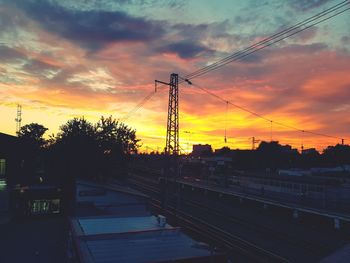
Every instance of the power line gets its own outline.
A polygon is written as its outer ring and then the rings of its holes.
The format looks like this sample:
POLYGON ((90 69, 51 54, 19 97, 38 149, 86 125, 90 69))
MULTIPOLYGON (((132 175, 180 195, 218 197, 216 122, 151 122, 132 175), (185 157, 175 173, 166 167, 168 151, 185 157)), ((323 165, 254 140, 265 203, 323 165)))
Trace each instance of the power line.
POLYGON ((348 5, 350 3, 348 0, 342 2, 327 9, 288 28, 277 33, 244 49, 236 52, 214 63, 200 69, 189 74, 185 75, 183 82, 201 76, 226 65, 230 63, 241 59, 249 55, 283 40, 294 35, 332 18, 350 9, 349 7, 340 11, 336 12, 335 11, 339 10, 348 5), (332 14, 326 18, 322 18, 330 14, 332 14))
POLYGON ((156 93, 154 90, 147 95, 133 108, 120 120, 123 122, 125 122, 127 120, 142 107, 143 107, 143 105, 153 97, 156 93))
POLYGON ((270 125, 274 124, 280 126, 294 130, 298 131, 299 132, 306 133, 318 136, 326 137, 340 140, 344 140, 346 138, 343 138, 323 133, 322 133, 300 129, 291 125, 278 121, 275 121, 251 110, 236 104, 210 91, 209 90, 191 82, 191 86, 192 85, 205 92, 215 98, 225 103, 226 104, 227 103, 241 110, 249 113, 253 115, 270 123, 270 125))
MULTIPOLYGON (((192 84, 190 80, 201 76, 235 61, 240 60, 245 57, 260 50, 270 46, 296 34, 301 32, 343 13, 350 9, 348 8, 341 10, 344 7, 350 4, 349 0, 346 0, 331 7, 294 25, 250 46, 240 51, 234 53, 212 64, 186 75, 179 82, 179 84, 185 82, 192 84)), ((143 106, 148 101, 156 94, 156 89, 142 99, 130 112, 128 112, 122 120, 124 121, 128 119, 143 106)), ((257 113, 230 102, 230 104, 260 118, 275 124, 296 130, 303 132, 302 130, 292 126, 271 120, 257 113)), ((334 136, 308 131, 308 133, 321 136, 333 138, 342 139, 334 136)), ((207 90, 204 91, 226 103, 226 100, 207 90)))
MULTIPOLYGON (((150 100, 157 94, 157 91, 163 91, 166 89, 158 89, 160 90, 155 90, 149 93, 133 108, 120 120, 123 122, 125 122, 127 120, 135 113, 140 109, 150 100)), ((161 86, 163 86, 162 84, 161 86)))
POLYGON ((155 84, 155 87, 154 91, 153 91, 149 93, 133 108, 126 114, 125 115, 121 120, 123 122, 125 122, 127 120, 135 113, 144 106, 147 102, 153 98, 153 97, 157 92, 158 91, 163 91, 166 89, 158 89, 164 87, 167 85, 161 84, 158 87, 156 82, 155 84))

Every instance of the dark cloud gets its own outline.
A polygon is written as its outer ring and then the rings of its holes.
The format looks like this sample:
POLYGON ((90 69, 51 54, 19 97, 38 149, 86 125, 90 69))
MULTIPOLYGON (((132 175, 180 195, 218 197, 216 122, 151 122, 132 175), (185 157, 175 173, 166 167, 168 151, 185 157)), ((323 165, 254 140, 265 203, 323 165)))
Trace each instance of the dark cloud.
POLYGON ((350 82, 349 80, 347 84, 345 84, 336 86, 336 88, 337 92, 332 93, 332 96, 327 96, 318 95, 316 90, 315 94, 312 98, 313 102, 315 103, 322 104, 324 107, 325 105, 329 108, 339 107, 340 105, 347 104, 349 100, 350 94, 350 82))
POLYGON ((313 28, 308 28, 307 30, 300 32, 295 36, 293 36, 294 40, 296 38, 304 42, 310 41, 310 40, 314 39, 318 32, 318 28, 316 27, 311 27, 313 28))
POLYGON ((82 65, 78 65, 76 66, 63 68, 56 73, 52 78, 48 79, 46 79, 44 83, 49 85, 53 85, 54 86, 59 87, 63 90, 67 89, 70 90, 78 90, 82 89, 81 85, 77 82, 73 83, 69 83, 67 80, 73 76, 75 74, 77 74, 82 72, 86 72, 90 69, 82 65))
POLYGON ((179 23, 172 26, 172 29, 175 31, 184 38, 187 39, 197 39, 205 37, 220 37, 223 35, 225 35, 228 30, 230 30, 231 26, 232 26, 229 21, 226 20, 222 22, 206 23, 197 24, 195 25, 191 24, 179 23))
POLYGON ((162 47, 158 49, 158 51, 166 53, 174 53, 178 55, 179 57, 184 58, 190 58, 195 57, 204 53, 209 53, 213 51, 209 49, 208 48, 193 42, 179 42, 177 43, 172 43, 168 45, 162 47))
POLYGON ((276 69, 273 64, 267 62, 272 61, 276 59, 288 57, 295 57, 306 56, 318 53, 327 50, 327 45, 323 43, 315 43, 307 45, 295 44, 280 47, 276 46, 272 48, 267 48, 259 51, 255 53, 252 53, 238 60, 227 65, 218 71, 219 73, 218 78, 222 80, 225 76, 231 78, 238 78, 243 76, 249 79, 259 79, 269 75, 273 73, 276 69))
POLYGON ((341 42, 345 45, 350 45, 350 37, 348 36, 344 36, 341 38, 341 42))
POLYGON ((241 59, 238 60, 240 61, 250 63, 254 63, 263 62, 264 59, 267 59, 275 57, 279 57, 284 54, 286 56, 290 54, 301 56, 299 55, 309 55, 317 53, 325 50, 329 47, 326 44, 322 43, 314 43, 312 44, 305 45, 299 44, 291 44, 286 46, 270 48, 258 51, 258 52, 249 54, 241 59))
POLYGON ((26 62, 27 63, 23 66, 23 70, 35 76, 40 77, 38 76, 45 78, 52 78, 52 76, 56 74, 60 69, 59 67, 52 65, 37 59, 31 59, 26 62))
MULTIPOLYGON (((23 11, 32 19, 38 22, 42 28, 52 33, 63 37, 76 43, 90 52, 89 55, 104 48, 108 44, 114 42, 145 42, 156 47, 151 50, 158 52, 163 52, 176 53, 182 58, 189 58, 197 56, 201 54, 209 54, 216 48, 210 49, 201 44, 202 40, 218 38, 229 39, 233 37, 225 32, 231 27, 228 21, 209 23, 204 23, 196 25, 179 23, 177 24, 171 24, 165 21, 159 21, 138 17, 134 17, 121 11, 109 11, 98 9, 79 9, 81 2, 78 2, 74 8, 69 8, 55 1, 33 0, 22 1, 20 0, 12 0, 17 8, 23 11), (158 46, 160 42, 167 43, 161 47, 158 46)), ((161 3, 173 6, 180 5, 181 0, 177 5, 174 1, 165 1, 161 3)), ((136 1, 123 0, 119 4, 131 4, 136 1)), ((142 5, 151 5, 155 3, 151 0, 142 2, 142 5)))
POLYGON ((288 1, 288 2, 293 9, 300 11, 307 11, 314 8, 318 7, 328 2, 330 2, 330 0, 290 0, 292 1, 288 1))
POLYGON ((107 43, 115 41, 150 41, 161 37, 164 33, 164 29, 159 23, 141 18, 132 17, 120 11, 103 11, 93 10, 87 11, 71 10, 53 3, 41 0, 35 1, 16 1, 18 8, 23 10, 33 19, 37 21, 47 30, 51 32, 56 33, 70 40, 77 42, 81 45, 90 50, 97 50, 101 48, 107 43))
MULTIPOLYGON (((15 64, 20 63, 20 67, 21 71, 36 77, 43 78, 47 79, 51 77, 61 70, 58 66, 52 65, 41 60, 36 58, 31 58, 27 56, 27 55, 16 49, 5 46, 0 46, 0 56, 1 62, 9 64, 15 64)), ((7 78, 13 78, 13 76, 7 76, 7 78)))
MULTIPOLYGON (((5 1, 1 2, 3 1, 0 0, 0 35, 7 31, 13 31, 16 26, 25 26, 26 24, 26 20, 11 9, 7 7, 9 6, 4 5, 5 1)), ((16 32, 11 32, 14 33, 16 32)))
POLYGON ((263 58, 262 54, 253 53, 246 56, 243 56, 239 61, 246 63, 257 63, 262 61, 263 59, 263 58))
POLYGON ((1 62, 5 63, 9 63, 14 62, 17 60, 27 59, 26 55, 23 54, 15 49, 10 48, 4 45, 2 47, 0 44, 0 56, 1 62))
POLYGON ((121 4, 137 5, 142 6, 161 6, 165 7, 174 8, 174 9, 183 7, 186 3, 184 0, 167 0, 163 1, 155 0, 118 0, 117 2, 121 4))
MULTIPOLYGON (((176 8, 181 7, 186 4, 184 0, 165 0, 161 1, 157 0, 116 0, 112 1, 108 0, 89 0, 90 7, 91 6, 95 6, 93 7, 101 6, 101 4, 107 6, 113 3, 124 5, 134 5, 146 7, 151 6, 163 6, 172 8, 176 8)), ((85 0, 80 1, 85 4, 87 4, 85 0)), ((78 2, 79 4, 79 1, 75 1, 78 2)))

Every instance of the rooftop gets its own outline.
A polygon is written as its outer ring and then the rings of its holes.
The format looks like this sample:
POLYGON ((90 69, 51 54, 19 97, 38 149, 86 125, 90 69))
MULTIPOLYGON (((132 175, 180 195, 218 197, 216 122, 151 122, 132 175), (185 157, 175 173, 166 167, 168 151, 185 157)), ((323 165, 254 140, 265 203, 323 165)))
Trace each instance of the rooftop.
POLYGON ((154 216, 142 216, 138 217, 101 217, 81 218, 75 219, 77 234, 86 235, 111 234, 123 233, 128 232, 135 232, 142 231, 157 230, 172 229, 174 228, 167 224, 163 227, 158 224, 158 219, 154 216))
POLYGON ((214 252, 208 245, 198 242, 181 232, 181 228, 174 227, 164 222, 165 218, 161 216, 157 217, 149 214, 135 215, 132 211, 139 206, 143 206, 145 211, 147 211, 147 198, 132 191, 128 192, 125 188, 121 191, 113 187, 105 187, 94 184, 77 183, 77 201, 81 203, 93 202, 96 209, 110 208, 113 207, 113 213, 102 215, 96 213, 91 216, 85 217, 81 215, 70 219, 72 238, 72 243, 75 248, 73 252, 80 262, 85 263, 104 263, 133 262, 137 263, 152 262, 226 262, 226 256, 214 252), (120 210, 124 212, 127 207, 127 213, 120 213, 120 210))
POLYGON ((173 262, 185 260, 188 262, 196 261, 201 262, 225 262, 225 257, 212 251, 208 245, 197 242, 181 232, 179 228, 175 228, 168 225, 164 227, 159 227, 155 216, 139 217, 117 218, 113 217, 91 218, 82 218, 71 221, 73 228, 73 234, 79 257, 81 262, 96 263, 104 263, 133 262, 137 263, 150 262, 173 262))
POLYGON ((146 204, 148 199, 148 197, 136 191, 130 191, 126 188, 116 187, 104 187, 101 185, 77 181, 76 202, 77 202, 76 215, 81 216, 111 215, 128 216, 134 215, 138 216, 145 215, 149 215, 146 204))
POLYGON ((85 262, 104 263, 133 262, 137 263, 150 262, 174 262, 186 259, 188 260, 197 258, 204 260, 212 255, 211 262, 219 262, 214 260, 214 258, 219 258, 219 255, 214 255, 209 251, 207 247, 195 242, 175 228, 170 230, 133 233, 126 235, 119 235, 112 238, 85 240, 81 242, 88 248, 88 252, 84 256, 89 258, 90 261, 85 262))

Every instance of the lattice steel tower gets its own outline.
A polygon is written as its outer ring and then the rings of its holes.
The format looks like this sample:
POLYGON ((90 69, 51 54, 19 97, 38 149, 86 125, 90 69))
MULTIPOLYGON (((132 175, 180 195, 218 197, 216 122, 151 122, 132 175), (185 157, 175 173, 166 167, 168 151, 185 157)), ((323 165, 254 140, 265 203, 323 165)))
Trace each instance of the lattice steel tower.
POLYGON ((170 76, 170 81, 169 83, 157 80, 155 80, 155 91, 157 91, 157 83, 169 86, 169 95, 168 108, 167 127, 166 142, 165 153, 168 154, 179 155, 179 115, 178 92, 178 85, 179 83, 178 78, 178 74, 172 73, 170 76))
POLYGON ((178 74, 172 73, 170 77, 169 90, 168 114, 167 123, 166 145, 165 152, 168 154, 172 154, 176 155, 179 154, 179 115, 178 92, 178 74))
POLYGON ((16 131, 17 137, 21 128, 22 114, 22 106, 18 104, 17 107, 17 117, 15 118, 16 124, 16 131))

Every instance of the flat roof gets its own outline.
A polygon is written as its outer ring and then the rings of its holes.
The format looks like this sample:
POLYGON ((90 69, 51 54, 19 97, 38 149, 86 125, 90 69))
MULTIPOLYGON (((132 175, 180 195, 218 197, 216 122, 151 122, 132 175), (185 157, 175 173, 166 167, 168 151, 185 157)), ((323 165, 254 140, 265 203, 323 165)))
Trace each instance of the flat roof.
POLYGON ((85 235, 113 234, 119 233, 134 232, 140 231, 159 230, 170 229, 174 228, 167 224, 163 227, 158 225, 157 217, 153 216, 141 216, 137 217, 100 217, 84 218, 80 218, 76 219, 78 224, 77 227, 80 227, 80 234, 85 235))
POLYGON ((159 226, 157 217, 145 213, 136 216, 132 215, 131 211, 138 212, 142 206, 144 210, 149 197, 133 192, 125 191, 121 191, 117 188, 104 187, 100 185, 81 183, 77 182, 77 199, 78 203, 90 205, 93 204, 96 209, 112 212, 110 215, 99 216, 81 217, 74 217, 70 219, 73 243, 80 263, 104 263, 133 262, 137 263, 152 262, 177 262, 175 261, 196 262, 227 262, 226 256, 213 252, 207 245, 199 243, 181 232, 179 228, 168 225, 159 226))
POLYGON ((138 195, 137 193, 131 192, 121 191, 118 189, 111 189, 98 185, 89 185, 78 182, 76 186, 77 188, 76 194, 76 198, 77 202, 93 202, 97 206, 101 206, 109 204, 109 205, 114 204, 121 204, 140 203, 140 199, 141 200, 147 201, 147 196, 143 195, 138 195), (100 190, 104 193, 93 193, 93 190, 100 190))
POLYGON ((89 256, 93 257, 93 262, 99 263, 105 262, 117 263, 132 262, 138 263, 149 262, 161 262, 172 261, 195 258, 203 258, 208 257, 212 254, 208 248, 197 243, 176 229, 170 230, 141 233, 132 233, 126 236, 125 235, 115 236, 111 238, 85 241, 89 252, 89 256))
POLYGON ((148 201, 148 197, 137 192, 133 191, 128 191, 128 189, 121 189, 113 187, 105 187, 100 184, 88 183, 77 181, 76 202, 76 214, 81 216, 102 215, 108 215, 115 214, 127 216, 136 215, 138 216, 150 214, 147 207, 148 201))
MULTIPOLYGON (((92 228, 88 227, 88 231, 81 236, 74 236, 74 241, 77 248, 79 258, 82 263, 117 263, 132 262, 136 263, 155 262, 173 262, 185 260, 188 262, 227 262, 226 257, 213 251, 208 245, 194 241, 193 239, 182 233, 179 228, 174 228, 169 226, 161 229, 148 229, 145 231, 135 231, 134 229, 130 232, 124 232, 131 229, 128 227, 119 229, 112 226, 106 227, 102 225, 95 225, 92 228)), ((96 224, 103 223, 100 221, 96 221, 96 224)), ((129 220, 132 218, 126 218, 129 220)))
POLYGON ((148 198, 148 196, 136 190, 129 187, 127 187, 123 185, 119 185, 116 183, 111 184, 109 183, 102 183, 90 182, 82 180, 78 180, 77 183, 77 185, 82 185, 89 186, 95 188, 102 188, 108 190, 116 191, 120 192, 137 196, 142 197, 148 198))

